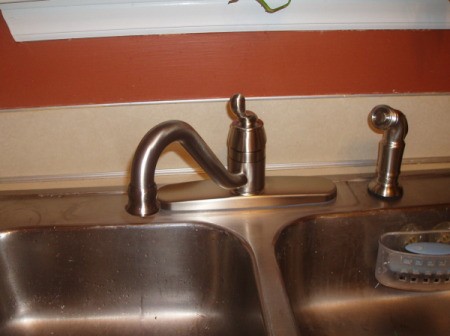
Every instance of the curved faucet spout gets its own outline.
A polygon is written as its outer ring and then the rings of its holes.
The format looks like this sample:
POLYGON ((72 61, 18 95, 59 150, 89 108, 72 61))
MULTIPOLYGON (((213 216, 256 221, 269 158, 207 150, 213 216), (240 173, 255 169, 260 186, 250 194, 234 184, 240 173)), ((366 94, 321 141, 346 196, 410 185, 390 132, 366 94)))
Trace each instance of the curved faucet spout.
POLYGON ((126 209, 131 214, 143 217, 154 214, 160 209, 156 198, 157 192, 157 188, 154 179, 157 162, 163 150, 172 142, 178 141, 196 161, 214 182, 221 187, 227 189, 232 189, 240 187, 247 183, 247 177, 242 173, 238 173, 234 174, 227 171, 220 161, 196 131, 188 124, 183 121, 167 121, 160 124, 151 129, 143 138, 137 148, 133 160, 131 170, 131 179, 128 191, 129 199, 126 209))

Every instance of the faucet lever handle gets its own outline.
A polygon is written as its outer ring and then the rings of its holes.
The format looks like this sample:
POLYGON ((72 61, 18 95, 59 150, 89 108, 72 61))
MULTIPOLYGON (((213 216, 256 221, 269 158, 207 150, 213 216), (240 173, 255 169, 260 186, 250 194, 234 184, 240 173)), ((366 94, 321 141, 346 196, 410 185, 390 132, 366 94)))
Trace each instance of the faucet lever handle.
POLYGON ((237 93, 230 98, 230 102, 231 108, 233 112, 237 117, 241 119, 246 117, 246 105, 245 98, 242 94, 238 93, 237 93))
POLYGON ((238 118, 240 122, 242 127, 247 128, 254 127, 255 123, 258 119, 257 115, 250 111, 246 110, 245 98, 242 94, 238 93, 230 97, 230 104, 231 110, 238 118))

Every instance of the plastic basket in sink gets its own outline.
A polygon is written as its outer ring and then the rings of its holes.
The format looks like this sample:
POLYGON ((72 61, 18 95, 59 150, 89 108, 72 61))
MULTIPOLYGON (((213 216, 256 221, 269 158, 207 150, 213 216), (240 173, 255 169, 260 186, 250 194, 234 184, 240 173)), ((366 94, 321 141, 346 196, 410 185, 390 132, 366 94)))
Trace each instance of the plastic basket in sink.
POLYGON ((450 290, 450 230, 433 230, 431 231, 397 232, 385 233, 380 237, 375 275, 378 281, 382 284, 389 287, 400 289, 418 291, 427 291, 450 290))

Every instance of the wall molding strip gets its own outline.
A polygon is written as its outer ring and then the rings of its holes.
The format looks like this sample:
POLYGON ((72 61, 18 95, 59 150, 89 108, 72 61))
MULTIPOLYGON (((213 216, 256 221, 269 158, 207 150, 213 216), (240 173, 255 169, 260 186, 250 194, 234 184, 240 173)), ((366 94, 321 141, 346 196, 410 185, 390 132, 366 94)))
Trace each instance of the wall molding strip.
MULTIPOLYGON (((0 114, 5 113, 12 113, 36 111, 44 111, 66 109, 104 108, 113 107, 127 107, 153 105, 176 104, 188 104, 211 103, 225 103, 229 101, 230 97, 224 97, 222 98, 187 99, 181 100, 171 100, 151 101, 129 102, 107 103, 94 104, 68 105, 41 107, 10 108, 4 109, 0 108, 0 114)), ((313 95, 309 96, 305 95, 279 96, 250 97, 246 97, 246 101, 273 101, 292 100, 333 99, 348 98, 368 98, 411 97, 430 97, 449 96, 450 92, 432 92, 428 93, 393 93, 383 94, 379 93, 369 94, 357 94, 313 95)))
MULTIPOLYGON (((0 177, 0 184, 33 183, 67 181, 90 180, 119 179, 128 178, 130 173, 123 171, 121 172, 111 172, 97 173, 53 175, 27 176, 5 177, 0 177)), ((351 161, 328 162, 314 162, 300 163, 278 164, 267 164, 267 172, 283 172, 299 170, 321 169, 326 168, 350 168, 373 167, 376 165, 376 160, 349 160, 351 161)), ((412 158, 403 158, 403 166, 442 164, 450 164, 450 156, 446 157, 434 157, 412 158)), ((162 169, 156 170, 156 176, 165 176, 167 177, 185 175, 204 175, 202 169, 189 168, 180 168, 162 169)))

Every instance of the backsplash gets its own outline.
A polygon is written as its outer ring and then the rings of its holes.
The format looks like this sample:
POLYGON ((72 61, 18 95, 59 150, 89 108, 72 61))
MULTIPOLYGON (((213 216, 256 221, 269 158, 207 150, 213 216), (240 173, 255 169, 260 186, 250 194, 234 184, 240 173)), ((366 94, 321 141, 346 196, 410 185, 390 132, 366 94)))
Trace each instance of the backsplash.
MULTIPOLYGON (((207 142, 222 162, 226 162, 226 139, 231 118, 227 112, 225 99, 204 101, 184 101, 142 104, 104 105, 33 109, 5 110, 0 112, 0 190, 51 187, 113 185, 125 185, 128 180, 128 171, 135 148, 145 133, 157 123, 171 119, 181 119, 191 124, 207 142)), ((368 113, 377 104, 386 104, 402 111, 408 119, 409 133, 406 138, 403 170, 450 168, 450 138, 447 131, 450 120, 450 95, 378 95, 354 96, 325 96, 248 99, 247 108, 255 112, 264 121, 267 135, 267 162, 268 174, 314 175, 368 172, 373 172, 381 135, 370 129, 367 122, 368 113)), ((174 144, 168 148, 158 164, 158 182, 163 183, 175 180, 185 180, 198 178, 198 167, 179 145, 174 144)))

